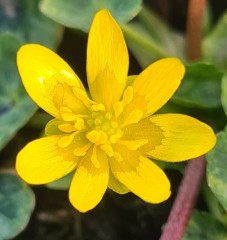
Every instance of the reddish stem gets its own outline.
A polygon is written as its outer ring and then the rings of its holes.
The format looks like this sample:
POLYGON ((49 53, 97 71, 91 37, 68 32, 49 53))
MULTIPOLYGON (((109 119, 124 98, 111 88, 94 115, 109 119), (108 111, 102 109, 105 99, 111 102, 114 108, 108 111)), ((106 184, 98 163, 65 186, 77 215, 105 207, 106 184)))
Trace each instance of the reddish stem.
POLYGON ((206 7, 206 0, 189 0, 188 12, 187 27, 186 41, 187 45, 187 52, 186 52, 188 60, 194 61, 195 60, 199 59, 201 56, 201 45, 202 33, 203 19, 204 11, 206 7))
POLYGON ((5 15, 9 18, 15 18, 16 14, 15 5, 13 1, 11 0, 0 0, 0 9, 1 7, 5 15))
MULTIPOLYGON (((184 176, 178 191, 178 193, 170 213, 169 217, 165 226, 160 240, 182 240, 195 204, 196 202, 200 187, 202 178, 204 174, 205 170, 205 158, 206 157, 202 156, 189 162, 185 170, 184 176)), ((203 17, 204 11, 206 7, 206 0, 189 0, 188 12, 186 40, 187 44, 187 56, 188 60, 193 61, 199 59, 201 56, 201 49, 202 29, 203 17)))
POLYGON ((180 186, 178 192, 178 193, 170 213, 169 217, 165 226, 160 240, 182 240, 189 220, 193 209, 196 202, 205 168, 205 156, 200 157, 190 161, 187 166, 180 186))

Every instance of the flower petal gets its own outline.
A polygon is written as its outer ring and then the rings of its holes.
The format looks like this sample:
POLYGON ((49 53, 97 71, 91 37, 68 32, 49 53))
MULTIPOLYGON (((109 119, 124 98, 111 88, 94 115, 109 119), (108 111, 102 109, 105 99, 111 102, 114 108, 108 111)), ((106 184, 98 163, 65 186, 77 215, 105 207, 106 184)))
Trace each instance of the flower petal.
POLYGON ((102 151, 95 147, 92 147, 80 162, 77 169, 72 181, 69 192, 69 197, 70 201, 75 208, 81 212, 85 212, 95 207, 101 200, 107 188, 109 176, 109 168, 108 164, 107 157, 102 151))
POLYGON ((107 10, 100 10, 96 15, 94 19, 89 33, 87 53, 87 72, 88 82, 91 94, 93 99, 97 102, 105 104, 107 108, 111 107, 113 103, 119 100, 126 85, 129 61, 128 58, 128 53, 124 38, 120 28, 107 10))
POLYGON ((140 155, 140 153, 135 151, 130 151, 124 146, 119 145, 115 147, 115 151, 122 156, 121 158, 117 157, 110 158, 110 165, 111 171, 116 178, 132 192, 142 199, 147 202, 154 203, 159 203, 166 200, 170 195, 170 185, 169 181, 163 171, 154 163, 150 160, 140 155))
POLYGON ((61 137, 53 136, 51 137, 47 137, 36 140, 29 143, 20 151, 17 157, 16 164, 16 169, 21 178, 27 182, 31 184, 45 184, 56 180, 66 175, 70 172, 77 166, 78 158, 73 155, 73 151, 68 148, 58 148, 58 142, 61 137))
POLYGON ((125 194, 129 192, 129 189, 126 187, 120 182, 115 178, 111 172, 110 170, 110 173, 108 186, 111 190, 119 194, 125 194))
POLYGON ((150 117, 150 121, 161 129, 164 137, 162 140, 162 144, 158 146, 154 149, 148 152, 151 157, 167 161, 181 161, 197 157, 202 155, 206 153, 213 148, 216 143, 216 137, 212 129, 206 124, 194 118, 185 115, 177 114, 164 114, 150 117))
POLYGON ((87 95, 81 82, 77 76, 67 63, 55 53, 49 49, 40 45, 36 44, 28 44, 21 47, 17 55, 17 63, 20 75, 25 88, 28 93, 33 100, 42 108, 47 112, 52 115, 58 118, 60 117, 59 110, 60 106, 66 106, 73 110, 80 112, 80 113, 84 111, 84 106, 78 98, 75 93, 79 91, 81 95, 87 95))
POLYGON ((216 139, 215 135, 213 131, 209 126, 194 118, 185 115, 179 114, 162 114, 158 115, 155 115, 142 120, 137 124, 132 124, 124 128, 124 134, 121 140, 128 141, 143 140, 148 139, 148 143, 143 146, 139 149, 142 152, 147 152, 150 157, 157 159, 171 162, 175 162, 182 161, 197 157, 208 152, 216 143, 216 139))
POLYGON ((178 87, 184 75, 185 69, 182 63, 178 59, 174 58, 167 58, 157 61, 149 66, 140 74, 136 77, 132 84, 131 95, 133 95, 130 102, 124 107, 122 114, 120 117, 122 124, 125 125, 132 123, 138 122, 141 118, 145 118, 155 112, 163 106, 171 97, 174 93, 178 87), (131 112, 140 113, 140 118, 137 118, 133 121, 127 121, 127 118, 129 118, 131 112), (126 124, 123 122, 127 122, 126 124))

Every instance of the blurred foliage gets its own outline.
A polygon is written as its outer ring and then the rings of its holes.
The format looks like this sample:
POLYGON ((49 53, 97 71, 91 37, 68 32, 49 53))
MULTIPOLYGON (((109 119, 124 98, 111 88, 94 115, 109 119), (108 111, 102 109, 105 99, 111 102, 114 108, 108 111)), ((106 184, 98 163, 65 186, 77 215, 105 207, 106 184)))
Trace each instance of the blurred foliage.
POLYGON ((13 33, 18 39, 21 43, 32 42, 39 43, 53 49, 55 49, 60 39, 62 32, 62 27, 43 15, 38 8, 39 0, 6 0, 8 1, 3 0, 0 6, 0 33, 9 32, 13 33))
POLYGON ((179 88, 172 99, 176 103, 181 104, 187 106, 202 108, 217 108, 221 106, 220 95, 221 97, 221 82, 223 74, 220 70, 217 69, 214 65, 210 65, 202 63, 196 63, 186 66, 186 73, 179 88))
MULTIPOLYGON (((178 32, 157 16, 152 10, 148 8, 139 0, 124 1, 120 0, 101 1, 97 0, 70 0, 66 1, 60 0, 0 0, 0 150, 5 151, 9 146, 9 142, 25 124, 31 128, 41 132, 49 118, 44 112, 39 112, 30 120, 37 108, 26 94, 20 81, 16 66, 16 52, 22 44, 32 42, 39 43, 55 50, 60 42, 64 28, 69 28, 78 38, 82 35, 86 37, 93 17, 100 8, 108 8, 121 26, 131 53, 140 67, 145 67, 159 58, 170 56, 177 56, 186 63, 186 74, 180 87, 171 100, 159 112, 172 112, 185 113, 197 117, 210 124, 219 133, 216 146, 207 156, 207 177, 209 186, 216 197, 215 207, 226 210, 220 210, 219 220, 215 219, 212 213, 194 212, 184 239, 188 240, 213 239, 218 240, 227 239, 227 213, 227 166, 227 130, 222 128, 227 124, 226 115, 227 111, 227 13, 223 14, 213 27, 212 20, 212 8, 207 11, 204 23, 204 36, 202 42, 202 57, 198 62, 191 64, 187 62, 185 52, 185 34, 178 32)), ((127 237, 118 232, 124 228, 121 224, 128 224, 127 234, 141 239, 150 235, 144 235, 139 231, 148 231, 155 222, 155 218, 162 214, 162 223, 158 221, 160 229, 165 220, 162 207, 158 208, 159 213, 155 212, 155 207, 138 204, 130 205, 130 200, 119 207, 119 202, 107 194, 107 198, 111 199, 115 209, 106 210, 105 203, 98 208, 97 212, 82 216, 77 213, 72 214, 72 209, 63 209, 69 213, 69 223, 77 224, 75 235, 80 238, 80 227, 81 221, 86 226, 86 239, 111 239, 115 237, 123 239, 127 237), (139 221, 130 227, 130 221, 134 216, 139 221), (106 221, 106 215, 113 214, 115 218, 106 221), (98 226, 100 222, 103 228, 94 234, 95 230, 98 226), (130 215, 131 211, 136 211, 136 215, 130 215), (123 215, 127 212, 129 219, 123 215), (152 224, 147 218, 152 218, 152 224), (118 215, 120 220, 114 215, 118 215)), ((34 197, 30 188, 21 182, 15 175, 0 173, 0 239, 7 239, 12 238, 25 228, 28 222, 34 206, 34 197)), ((65 178, 47 185, 49 191, 64 190, 68 189, 72 174, 68 174, 65 178)), ((177 172, 183 172, 185 164, 174 164, 164 163, 161 167, 165 169, 173 169, 177 172)), ((1 157, 2 165, 14 169, 14 161, 1 157)), ((53 218, 59 218, 60 224, 65 224, 61 214, 55 214, 53 218)), ((129 195, 118 197, 128 201, 129 195)), ((58 239, 57 235, 53 235, 48 239, 58 239)), ((202 200, 209 201, 209 195, 202 200)), ((47 220, 51 221, 47 211, 47 220)), ((23 134, 27 134, 25 127, 23 134)), ((16 154, 12 148, 12 154, 16 154)), ((25 141, 19 144, 24 145, 25 141)))
POLYGON ((183 239, 184 240, 226 240, 227 238, 227 230, 223 224, 216 219, 211 215, 205 212, 194 211, 194 212, 190 221, 189 224, 187 231, 183 239))
POLYGON ((0 65, 5 67, 0 67, 0 125, 5 127, 0 127, 0 149, 2 149, 7 143, 23 125, 27 122, 37 109, 36 105, 32 102, 26 93, 20 81, 16 65, 16 52, 20 46, 20 43, 16 37, 10 33, 2 33, 0 36, 0 65))
POLYGON ((216 25, 211 31, 204 39, 202 47, 203 47, 203 56, 205 61, 208 61, 216 65, 222 69, 226 71, 227 69, 227 40, 226 42, 227 36, 227 31, 226 33, 227 25, 227 13, 224 13, 222 17, 221 17, 216 25))
MULTIPOLYGON (((26 124, 38 108, 30 99, 22 86, 16 65, 16 53, 22 43, 33 42, 39 43, 55 49, 60 40, 62 33, 62 27, 46 17, 39 11, 38 6, 39 1, 35 0, 31 1, 27 0, 9 0, 9 1, 0 1, 0 90, 0 150, 4 148, 7 144, 15 135, 20 128, 26 124)), ((30 188, 23 183, 15 176, 1 174, 0 177, 0 235, 0 239, 8 239, 14 237, 24 229, 28 223, 31 214, 34 207, 34 196, 30 188)), ((2 161, 8 159, 1 159, 2 161)))
POLYGON ((83 31, 88 32, 93 18, 94 18, 95 13, 101 9, 108 9, 119 23, 123 23, 127 22, 137 15, 137 14, 141 8, 142 0, 129 0, 131 1, 113 0, 109 1, 103 0, 66 0, 68 1, 60 0, 54 0, 56 1, 48 0, 42 0, 41 3, 40 8, 43 13, 60 24, 67 27, 78 29, 83 31))
POLYGON ((227 189, 226 185, 227 181, 227 176, 226 172, 227 160, 226 155, 227 157, 227 129, 224 130, 218 134, 217 143, 216 147, 209 153, 207 155, 207 172, 208 184, 217 198, 218 198, 223 207, 227 210, 227 189))
POLYGON ((31 214, 34 208, 35 204, 35 200, 34 195, 30 188, 23 183, 17 176, 10 174, 4 173, 0 173, 0 230, 1 228, 0 235, 1 240, 7 239, 11 239, 24 229, 28 223, 31 214))

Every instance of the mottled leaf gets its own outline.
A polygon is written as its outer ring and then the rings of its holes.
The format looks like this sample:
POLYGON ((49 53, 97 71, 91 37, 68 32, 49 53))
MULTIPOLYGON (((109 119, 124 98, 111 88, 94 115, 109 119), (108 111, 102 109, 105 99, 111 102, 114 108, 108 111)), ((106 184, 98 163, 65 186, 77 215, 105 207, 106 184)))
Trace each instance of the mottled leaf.
POLYGON ((51 48, 55 48, 60 36, 62 31, 60 26, 45 16, 40 12, 38 8, 39 0, 9 0, 7 1, 0 1, 0 33, 9 32, 14 34, 23 42, 34 42, 39 43, 51 48))
POLYGON ((5 173, 1 173, 0 176, 0 240, 7 239, 11 239, 20 233, 27 225, 34 207, 35 203, 34 195, 30 188, 21 181, 17 176, 5 173))
POLYGON ((37 108, 35 104, 31 101, 24 89, 22 85, 17 71, 16 62, 16 52, 20 46, 20 42, 11 34, 8 33, 4 34, 0 34, 0 92, 0 149, 2 149, 6 144, 15 134, 30 118, 33 115, 37 108))
POLYGON ((113 0, 109 1, 103 0, 54 0, 56 1, 48 0, 42 0, 40 7, 42 12, 47 16, 64 26, 77 29, 88 32, 93 18, 96 12, 102 9, 108 9, 119 23, 124 23, 130 20, 139 12, 141 8, 141 4, 142 0, 129 0, 131 1, 113 0))
POLYGON ((221 104, 221 80, 223 75, 214 65, 199 63, 186 66, 186 73, 179 88, 172 99, 175 102, 187 106, 203 108, 218 108, 221 104))
POLYGON ((220 202, 227 211, 227 127, 226 129, 218 134, 217 139, 217 143, 215 147, 212 151, 207 154, 207 176, 208 184, 211 189, 220 202))

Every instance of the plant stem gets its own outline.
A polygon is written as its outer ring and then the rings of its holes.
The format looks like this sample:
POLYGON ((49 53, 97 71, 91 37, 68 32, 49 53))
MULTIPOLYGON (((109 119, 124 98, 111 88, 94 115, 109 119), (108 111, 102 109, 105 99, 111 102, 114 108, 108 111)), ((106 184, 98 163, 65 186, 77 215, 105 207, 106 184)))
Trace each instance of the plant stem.
MULTIPOLYGON (((195 204, 197 199, 201 183, 205 170, 205 158, 206 157, 202 156, 189 162, 185 170, 183 178, 176 198, 170 213, 169 217, 165 226, 160 240, 182 240, 195 204)), ((193 61, 199 59, 201 56, 201 47, 202 29, 203 15, 205 10, 206 4, 206 0, 189 0, 189 5, 188 10, 186 42, 187 42, 187 54, 188 60, 193 61)))
POLYGON ((152 41, 143 36, 140 36, 142 35, 135 30, 137 29, 133 29, 133 27, 129 25, 121 25, 122 30, 126 38, 127 38, 133 42, 140 46, 146 50, 150 52, 157 57, 160 58, 166 57, 166 55, 164 51, 156 44, 152 41))
POLYGON ((188 60, 189 60, 193 61, 199 59, 201 56, 201 48, 202 30, 204 13, 206 6, 206 0, 190 0, 189 3, 188 9, 187 30, 186 39, 187 47, 186 51, 188 60))
POLYGON ((196 202, 205 168, 205 157, 201 155, 201 157, 191 160, 186 167, 184 175, 181 184, 179 188, 178 193, 170 213, 169 217, 165 226, 160 240, 182 240, 189 220, 193 209, 196 202))

